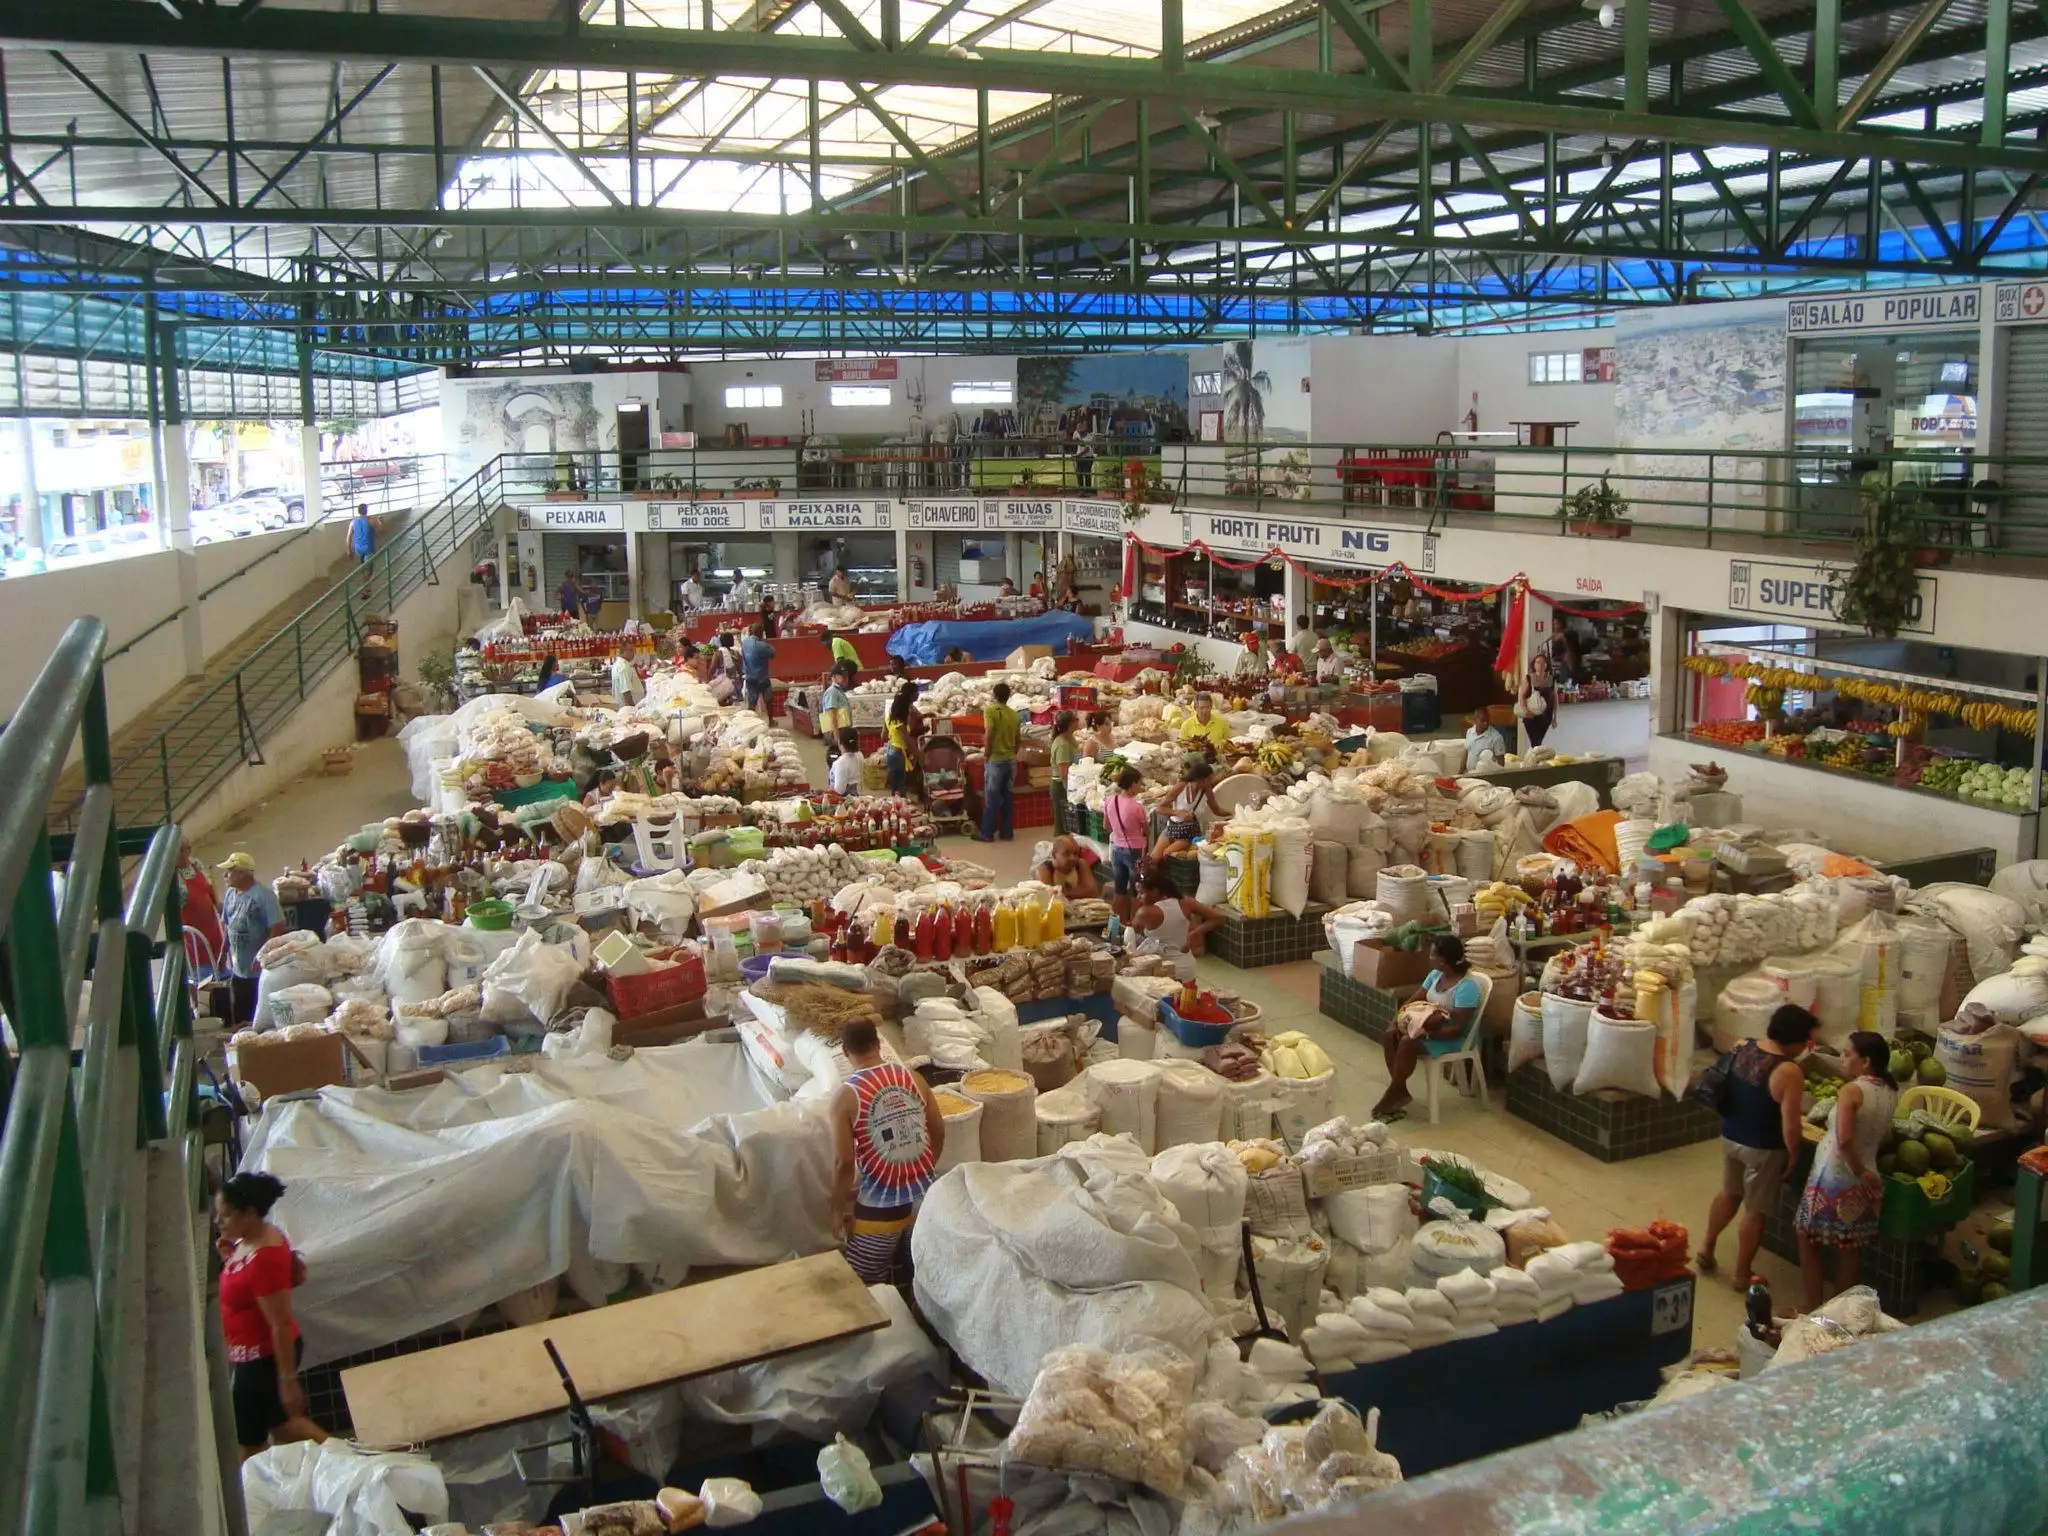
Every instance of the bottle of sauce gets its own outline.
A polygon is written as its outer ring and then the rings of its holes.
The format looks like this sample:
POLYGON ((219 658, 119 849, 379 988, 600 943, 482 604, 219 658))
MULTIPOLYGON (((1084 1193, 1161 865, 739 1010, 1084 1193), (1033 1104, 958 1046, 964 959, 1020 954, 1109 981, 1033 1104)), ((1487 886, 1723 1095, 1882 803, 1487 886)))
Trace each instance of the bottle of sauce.
POLYGON ((978 956, 987 956, 993 951, 993 923, 990 902, 984 899, 976 904, 973 920, 973 951, 978 956))
POLYGON ((914 949, 918 962, 928 962, 934 958, 935 942, 935 918, 932 909, 926 908, 920 915, 914 931, 914 949))
POLYGON ((1045 919, 1042 932, 1042 940, 1047 943, 1063 939, 1065 932, 1065 914, 1064 901, 1056 895, 1048 903, 1045 910, 1045 919))
POLYGON ((963 901, 954 916, 952 948, 954 954, 963 956, 974 952, 975 924, 974 917, 968 904, 963 901))
POLYGON ((1017 914, 1006 901, 996 905, 992 920, 993 952, 1002 953, 1016 947, 1018 943, 1018 925, 1017 914))
POLYGON ((1017 915, 1017 944, 1028 949, 1036 949, 1042 940, 1043 916, 1042 909, 1036 901, 1029 901, 1022 906, 1017 915))
POLYGON ((908 950, 914 948, 914 938, 912 926, 907 914, 899 913, 895 917, 893 931, 893 941, 896 946, 908 950))
POLYGON ((940 907, 935 918, 933 940, 933 959, 942 962, 951 961, 954 951, 954 936, 956 923, 949 905, 940 907))

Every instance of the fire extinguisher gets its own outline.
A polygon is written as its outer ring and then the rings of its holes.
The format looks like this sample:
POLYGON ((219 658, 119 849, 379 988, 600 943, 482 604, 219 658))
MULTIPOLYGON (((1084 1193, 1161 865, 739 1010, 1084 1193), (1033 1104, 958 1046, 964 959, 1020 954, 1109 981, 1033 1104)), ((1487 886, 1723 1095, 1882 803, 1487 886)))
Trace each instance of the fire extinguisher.
POLYGON ((532 592, 537 591, 538 581, 537 570, 533 562, 527 562, 524 567, 525 575, 525 586, 527 591, 532 592))
POLYGON ((926 585, 926 563, 922 556, 913 556, 910 560, 910 584, 913 588, 920 589, 926 585))

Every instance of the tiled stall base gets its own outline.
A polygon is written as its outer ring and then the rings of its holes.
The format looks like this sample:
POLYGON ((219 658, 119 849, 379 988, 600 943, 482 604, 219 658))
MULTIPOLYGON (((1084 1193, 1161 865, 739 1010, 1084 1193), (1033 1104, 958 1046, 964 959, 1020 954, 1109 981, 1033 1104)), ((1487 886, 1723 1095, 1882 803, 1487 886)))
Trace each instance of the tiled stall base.
POLYGON ((1298 920, 1278 910, 1266 918, 1248 919, 1227 911, 1224 922, 1208 937, 1208 953, 1244 970, 1306 960, 1327 945, 1322 919, 1326 907, 1310 904, 1298 920))
POLYGON ((1582 1097, 1555 1089, 1541 1064, 1521 1068, 1507 1077, 1506 1106, 1508 1112, 1604 1162, 1620 1162, 1719 1137, 1721 1121, 1711 1110, 1692 1101, 1605 1092, 1582 1097))
POLYGON ((1333 957, 1326 954, 1320 981, 1319 1007, 1322 1014, 1377 1043, 1383 1039, 1403 999, 1400 995, 1385 991, 1345 975, 1333 957))
MULTIPOLYGON (((1876 1289, 1885 1313, 1902 1318, 1916 1314, 1941 1262, 1928 1239, 1899 1239, 1881 1236, 1862 1246, 1858 1282, 1876 1289)), ((1808 1156, 1787 1177, 1766 1217, 1762 1248, 1796 1264, 1799 1258, 1794 1219, 1812 1163, 1808 1156)), ((1797 1302, 1798 1297, 1776 1297, 1780 1311, 1797 1302)))

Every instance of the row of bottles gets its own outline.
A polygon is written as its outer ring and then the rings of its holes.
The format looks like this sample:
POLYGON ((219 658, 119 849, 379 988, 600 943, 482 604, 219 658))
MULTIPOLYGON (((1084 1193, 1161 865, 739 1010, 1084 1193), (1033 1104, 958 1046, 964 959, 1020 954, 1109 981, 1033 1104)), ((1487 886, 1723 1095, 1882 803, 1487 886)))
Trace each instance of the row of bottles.
POLYGON ((1064 937, 1066 914, 1063 900, 1018 902, 982 894, 956 903, 944 902, 924 909, 913 918, 909 912, 880 908, 868 919, 832 913, 820 902, 813 912, 814 929, 830 934, 832 960, 862 965, 874 959, 880 949, 891 944, 911 952, 919 962, 947 962, 958 956, 1000 954, 1019 947, 1032 948, 1064 937))

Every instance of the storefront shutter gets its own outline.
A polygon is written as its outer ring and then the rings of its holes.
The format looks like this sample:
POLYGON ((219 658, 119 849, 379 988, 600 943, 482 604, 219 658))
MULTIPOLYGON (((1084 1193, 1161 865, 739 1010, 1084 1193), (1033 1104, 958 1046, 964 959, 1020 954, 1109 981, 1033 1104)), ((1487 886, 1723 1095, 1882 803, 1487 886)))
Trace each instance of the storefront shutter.
POLYGON ((1995 520, 2005 525, 1994 542, 1999 549, 2034 552, 2048 550, 2048 326, 2014 327, 2008 357, 2003 406, 2005 455, 2039 459, 2035 464, 2003 464, 1979 474, 1999 479, 2005 490, 2002 512, 1995 520))

